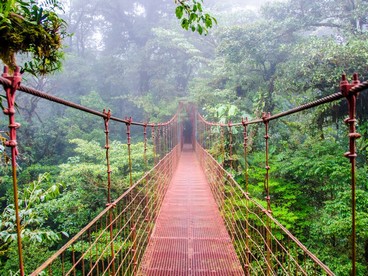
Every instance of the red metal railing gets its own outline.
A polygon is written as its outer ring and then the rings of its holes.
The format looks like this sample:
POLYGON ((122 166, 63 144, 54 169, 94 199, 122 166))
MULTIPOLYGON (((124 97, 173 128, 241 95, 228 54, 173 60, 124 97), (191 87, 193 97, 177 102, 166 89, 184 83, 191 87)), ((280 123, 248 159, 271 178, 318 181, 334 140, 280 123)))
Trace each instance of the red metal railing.
POLYGON ((194 136, 197 140, 196 149, 211 186, 212 190, 227 226, 229 232, 233 239, 234 245, 247 275, 260 274, 268 275, 291 274, 318 275, 323 274, 334 275, 332 271, 315 256, 295 237, 272 216, 269 182, 270 178, 269 153, 269 123, 274 120, 327 103, 345 98, 348 100, 349 116, 345 121, 349 126, 349 151, 343 155, 350 159, 351 167, 351 202, 352 210, 351 221, 352 225, 351 244, 352 275, 356 275, 356 197, 355 193, 356 181, 356 140, 361 136, 356 131, 356 100, 358 93, 368 89, 368 82, 360 83, 355 73, 350 84, 344 75, 340 85, 341 92, 326 97, 300 106, 278 114, 272 115, 265 112, 261 118, 250 121, 243 119, 241 123, 230 123, 225 124, 208 122, 198 112, 193 118, 193 123, 196 127, 196 132, 194 136), (265 208, 248 194, 248 165, 247 161, 248 147, 247 125, 264 123, 265 129, 265 179, 264 184, 265 208), (237 127, 243 127, 245 169, 244 167, 245 191, 223 167, 224 163, 233 171, 233 129, 237 127), (221 151, 222 164, 221 165, 208 153, 215 148, 221 151), (227 148, 227 154, 225 154, 225 128, 228 136, 226 144, 227 148), (217 138, 217 147, 213 146, 217 138), (220 136, 214 139, 213 135, 220 136))
POLYGON ((334 275, 332 271, 315 256, 295 237, 273 217, 271 213, 241 188, 241 187, 227 171, 205 150, 198 143, 196 149, 201 164, 209 182, 214 196, 234 245, 236 251, 240 260, 246 275, 334 275))
POLYGON ((163 199, 180 154, 180 146, 176 145, 174 149, 158 162, 158 164, 133 185, 122 195, 113 202, 66 244, 42 265, 30 275, 39 275, 43 273, 49 275, 131 275, 137 272, 163 199))
MULTIPOLYGON (((349 151, 345 155, 351 162, 352 212, 352 274, 356 275, 355 192, 355 161, 356 157, 355 142, 360 136, 355 130, 356 95, 368 87, 368 82, 360 84, 355 74, 353 83, 347 83, 345 76, 341 83, 341 92, 276 115, 265 114, 262 118, 251 121, 244 120, 240 123, 219 124, 206 122, 202 117, 194 112, 195 108, 186 107, 197 133, 193 132, 192 138, 198 137, 198 143, 192 140, 210 183, 212 191, 222 214, 240 260, 246 274, 276 275, 281 274, 334 274, 310 252, 286 229, 272 216, 269 191, 268 138, 268 125, 270 121, 313 107, 346 97, 349 104, 349 117, 346 121, 349 125, 349 151), (215 141, 211 131, 211 127, 220 127, 223 142, 223 128, 228 128, 230 142, 227 147, 229 166, 233 167, 233 149, 232 132, 234 127, 244 127, 244 154, 247 155, 247 125, 263 123, 265 127, 265 179, 266 209, 248 194, 248 182, 244 192, 233 178, 205 149, 210 149, 215 141)), ((137 272, 158 212, 180 153, 181 141, 180 111, 168 122, 161 124, 153 124, 134 122, 130 118, 122 119, 111 116, 110 112, 99 112, 64 100, 21 85, 21 79, 18 71, 11 77, 5 71, 0 80, 6 92, 8 107, 3 111, 9 118, 10 140, 5 144, 11 148, 12 158, 14 200, 16 214, 20 276, 24 274, 22 255, 21 226, 18 207, 16 162, 17 150, 16 131, 20 125, 15 122, 15 113, 14 104, 16 91, 20 91, 80 110, 102 118, 105 122, 106 144, 106 159, 108 178, 107 186, 109 190, 110 182, 108 122, 111 120, 126 124, 130 180, 130 188, 115 201, 111 202, 110 192, 108 191, 107 208, 94 219, 47 261, 30 275, 45 273, 51 275, 130 275, 137 272), (142 151, 147 152, 147 127, 151 128, 151 134, 156 166, 142 177, 138 182, 133 183, 130 147, 131 140, 130 133, 130 126, 143 127, 145 145, 142 151)), ((221 150, 225 158, 225 145, 221 150)), ((245 179, 247 180, 247 169, 245 169, 245 179)))
POLYGON ((114 275, 133 275, 137 270, 149 239, 155 220, 180 154, 181 146, 180 112, 183 105, 179 106, 178 112, 167 122, 158 124, 134 122, 131 118, 122 119, 112 116, 110 110, 101 112, 73 103, 31 88, 20 85, 21 79, 18 69, 13 76, 9 76, 6 67, 4 73, 0 79, 0 83, 4 86, 9 107, 3 111, 9 116, 10 140, 5 144, 12 149, 12 160, 13 180, 17 227, 19 266, 20 275, 29 274, 24 269, 22 254, 21 218, 19 214, 16 165, 17 150, 16 131, 20 126, 15 120, 15 93, 20 91, 103 118, 104 122, 107 176, 107 207, 94 219, 35 271, 30 275, 101 275, 105 274, 114 275), (127 154, 129 169, 129 189, 115 201, 111 201, 111 180, 109 130, 109 121, 122 123, 126 124, 127 154), (143 127, 143 139, 142 158, 144 162, 145 170, 149 169, 147 154, 149 141, 147 128, 151 129, 152 146, 156 165, 150 170, 138 181, 133 183, 133 175, 131 152, 131 126, 143 127))

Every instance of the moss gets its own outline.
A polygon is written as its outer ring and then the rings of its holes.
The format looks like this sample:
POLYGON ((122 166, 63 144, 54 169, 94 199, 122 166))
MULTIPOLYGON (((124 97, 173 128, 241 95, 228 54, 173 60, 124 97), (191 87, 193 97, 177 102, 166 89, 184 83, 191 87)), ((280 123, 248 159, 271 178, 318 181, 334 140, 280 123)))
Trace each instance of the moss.
POLYGON ((60 67, 60 61, 63 57, 62 50, 62 39, 66 34, 65 30, 66 24, 55 12, 41 8, 32 3, 27 6, 20 6, 14 3, 12 7, 13 12, 4 13, 4 7, 5 3, 0 3, 0 16, 2 23, 0 29, 0 59, 13 70, 17 65, 16 58, 16 54, 26 53, 31 54, 33 60, 26 62, 23 66, 23 70, 28 71, 33 74, 45 74, 54 71, 60 67))

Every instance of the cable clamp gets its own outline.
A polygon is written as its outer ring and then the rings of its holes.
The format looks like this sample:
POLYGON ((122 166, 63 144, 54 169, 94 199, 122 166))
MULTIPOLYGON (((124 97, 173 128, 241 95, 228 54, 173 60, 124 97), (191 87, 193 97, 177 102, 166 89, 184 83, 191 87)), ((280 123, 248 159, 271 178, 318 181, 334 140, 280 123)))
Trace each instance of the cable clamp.
POLYGON ((16 147, 17 145, 17 141, 15 140, 9 140, 5 142, 5 145, 8 147, 16 147))

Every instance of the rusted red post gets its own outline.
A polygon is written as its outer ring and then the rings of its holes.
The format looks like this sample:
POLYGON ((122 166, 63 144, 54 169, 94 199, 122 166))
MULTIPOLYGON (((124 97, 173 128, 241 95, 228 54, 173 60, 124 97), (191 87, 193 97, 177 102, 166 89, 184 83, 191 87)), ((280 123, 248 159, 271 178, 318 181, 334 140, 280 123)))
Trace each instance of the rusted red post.
POLYGON ((21 227, 19 211, 18 192, 17 173, 17 169, 16 158, 18 154, 17 144, 16 131, 21 125, 15 121, 15 94, 17 90, 20 85, 22 78, 19 67, 17 67, 12 77, 8 73, 8 67, 4 67, 4 72, 1 76, 11 81, 11 86, 4 87, 6 94, 8 108, 3 110, 4 114, 9 116, 9 140, 5 144, 6 146, 11 148, 11 159, 12 171, 13 183, 14 201, 16 221, 17 231, 17 239, 18 251, 19 265, 20 275, 23 276, 25 272, 24 271, 24 267, 22 250, 21 227))
POLYGON ((269 163, 269 137, 270 139, 269 132, 269 117, 271 116, 270 113, 263 113, 263 114, 262 118, 265 125, 265 137, 264 135, 265 141, 265 145, 266 149, 265 150, 265 162, 266 166, 265 167, 266 171, 265 182, 265 190, 266 196, 265 198, 267 202, 267 210, 270 211, 271 211, 270 199, 269 186, 269 172, 270 168, 269 163))
POLYGON ((165 156, 167 152, 168 144, 168 134, 167 136, 168 125, 164 125, 162 130, 163 134, 163 150, 162 148, 163 152, 163 156, 165 156))
MULTIPOLYGON (((264 187, 265 189, 266 197, 265 197, 267 204, 267 213, 271 213, 270 195, 269 188, 269 169, 270 171, 269 161, 269 119, 271 115, 270 114, 265 112, 262 116, 262 119, 265 125, 265 137, 264 135, 265 141, 265 167, 266 171, 264 187)), ((270 269, 272 268, 271 257, 271 250, 272 252, 271 243, 271 234, 270 236, 271 226, 270 219, 267 215, 266 218, 266 227, 267 227, 266 231, 267 253, 267 275, 270 275, 271 273, 270 269)))
MULTIPOLYGON (((245 166, 244 170, 245 188, 246 195, 247 194, 248 196, 249 192, 248 186, 249 184, 249 178, 248 163, 247 159, 248 153, 248 143, 247 128, 248 118, 244 119, 246 120, 242 119, 243 131, 243 137, 244 157, 245 166)), ((250 201, 246 200, 246 255, 245 274, 248 276, 249 274, 250 253, 249 242, 249 202, 250 201)))
POLYGON ((128 120, 127 118, 126 129, 127 138, 128 156, 129 172, 130 188, 133 184, 132 175, 132 167, 131 150, 131 126, 132 120, 131 116, 128 120))
POLYGON ((157 156, 156 148, 157 150, 156 144, 155 129, 155 125, 152 125, 151 128, 151 136, 153 148, 154 161, 154 165, 158 164, 157 163, 157 157, 156 154, 157 156))
POLYGON ((222 158, 223 156, 222 165, 221 163, 222 167, 223 167, 225 163, 225 140, 224 127, 222 126, 220 126, 221 140, 221 148, 222 158))
POLYGON ((348 102, 349 117, 345 121, 349 126, 349 151, 344 154, 344 156, 350 159, 351 167, 351 191, 352 223, 351 244, 352 242, 352 271, 351 275, 356 275, 356 159, 357 155, 356 150, 356 140, 362 136, 356 132, 356 106, 357 94, 350 92, 350 89, 355 86, 360 84, 358 79, 358 75, 355 73, 353 77, 353 82, 350 84, 347 80, 345 75, 342 76, 342 80, 340 84, 340 89, 342 93, 346 98, 348 102))
POLYGON ((229 154, 230 164, 230 168, 233 169, 233 157, 232 159, 233 154, 233 150, 232 146, 233 140, 232 125, 230 120, 228 123, 229 139, 229 154))
MULTIPOLYGON (((105 115, 104 119, 105 133, 105 145, 106 153, 107 175, 107 182, 108 186, 107 188, 108 192, 107 199, 107 206, 110 206, 112 201, 111 198, 111 171, 109 155, 109 148, 110 150, 109 141, 109 121, 111 117, 111 112, 110 110, 106 111, 104 108, 103 113, 105 115)), ((111 255, 112 261, 111 263, 113 276, 115 273, 115 254, 114 249, 113 228, 113 209, 110 209, 109 214, 109 227, 110 233, 111 251, 111 255)))
POLYGON ((206 138, 205 136, 206 140, 205 139, 206 143, 207 150, 210 150, 211 146, 211 130, 210 125, 206 123, 205 125, 206 129, 206 138))
MULTIPOLYGON (((148 168, 147 150, 147 123, 145 123, 143 127, 144 141, 144 146, 143 157, 144 161, 145 169, 144 171, 146 172, 148 168)), ((145 198, 146 196, 145 202, 146 200, 146 207, 145 205, 146 211, 146 219, 148 219, 148 193, 149 193, 147 177, 145 179, 146 193, 145 198)))
POLYGON ((145 122, 143 131, 144 137, 144 153, 143 158, 144 156, 145 171, 147 171, 148 167, 147 150, 147 140, 148 142, 147 135, 147 122, 146 124, 145 122))
POLYGON ((157 151, 159 161, 161 158, 161 140, 160 142, 161 138, 160 140, 161 133, 160 133, 161 131, 160 124, 157 124, 157 133, 156 137, 157 145, 156 149, 157 151))
POLYGON ((110 150, 109 141, 109 121, 111 117, 111 112, 110 110, 106 111, 104 108, 103 113, 105 115, 104 119, 105 133, 105 142, 106 156, 107 170, 108 190, 107 201, 109 205, 111 202, 111 172, 109 156, 109 148, 110 150))
MULTIPOLYGON (((131 116, 128 120, 127 118, 126 128, 127 140, 128 154, 129 174, 129 182, 131 188, 133 186, 132 169, 131 147, 131 127, 132 119, 131 116)), ((134 274, 137 268, 137 263, 136 250, 137 252, 136 243, 136 227, 133 212, 132 212, 130 224, 131 228, 132 236, 132 242, 133 262, 133 266, 134 264, 133 270, 134 274)), ((133 189, 130 194, 131 194, 131 202, 135 200, 134 199, 133 189)), ((132 208, 134 211, 134 203, 132 202, 132 208)))

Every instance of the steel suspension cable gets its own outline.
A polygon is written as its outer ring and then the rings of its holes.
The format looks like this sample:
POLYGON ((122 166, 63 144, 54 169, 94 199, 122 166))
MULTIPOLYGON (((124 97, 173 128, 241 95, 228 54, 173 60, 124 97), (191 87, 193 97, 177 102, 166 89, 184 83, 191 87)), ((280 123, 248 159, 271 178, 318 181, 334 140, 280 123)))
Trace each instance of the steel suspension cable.
MULTIPOLYGON (((66 106, 91 114, 101 117, 105 118, 107 116, 102 112, 100 112, 81 105, 75 103, 70 101, 65 100, 60 98, 43 92, 20 84, 17 90, 37 97, 38 97, 66 106)), ((3 88, 9 87, 11 86, 11 82, 5 78, 4 77, 0 77, 0 83, 5 87, 3 88)), ((111 120, 123 123, 128 123, 128 119, 123 119, 116 117, 111 116, 111 120)), ((134 121, 130 122, 131 125, 144 126, 145 124, 146 123, 136 122, 132 122, 134 121)), ((147 125, 151 125, 153 124, 149 124, 147 125)))

